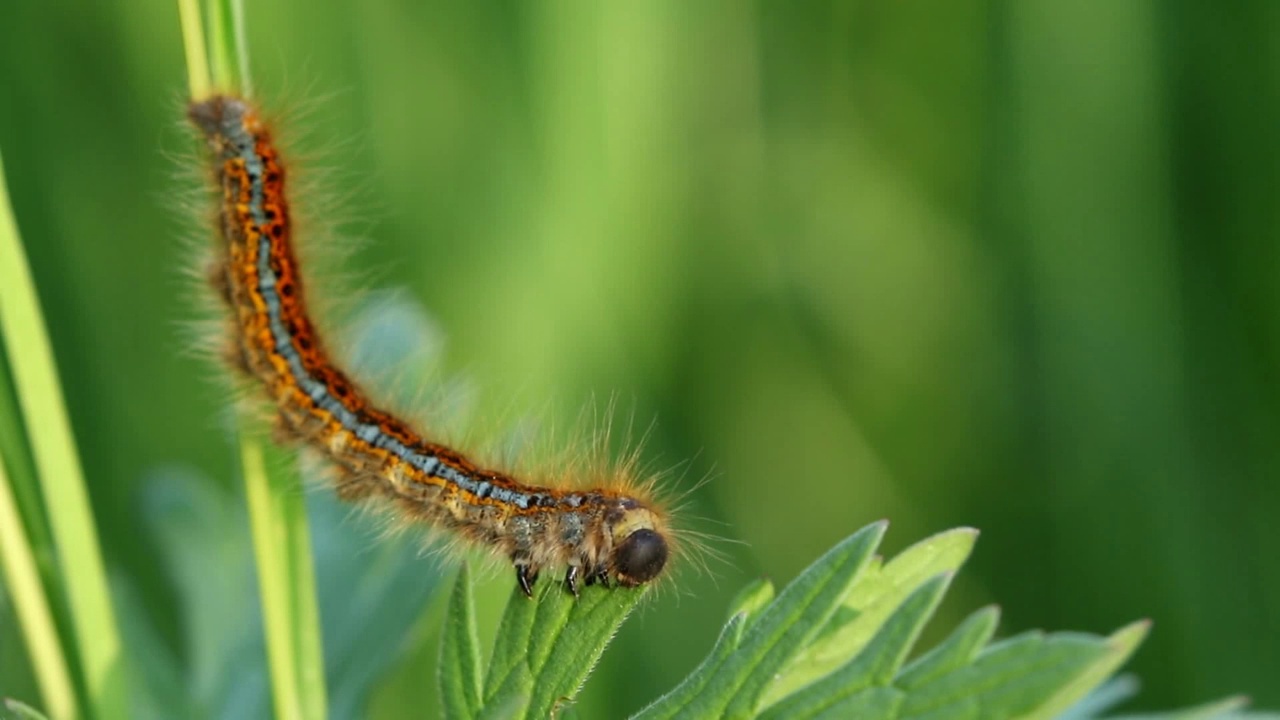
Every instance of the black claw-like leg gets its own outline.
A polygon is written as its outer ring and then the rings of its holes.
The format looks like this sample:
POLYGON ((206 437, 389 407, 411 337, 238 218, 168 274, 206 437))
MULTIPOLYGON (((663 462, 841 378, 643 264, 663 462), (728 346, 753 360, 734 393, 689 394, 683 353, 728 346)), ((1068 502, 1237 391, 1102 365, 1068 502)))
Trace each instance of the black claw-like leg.
POLYGON ((537 579, 538 575, 538 571, 532 571, 528 565, 516 565, 515 567, 518 584, 523 593, 529 598, 533 598, 533 586, 537 579))
POLYGON ((599 583, 607 589, 610 585, 608 570, 603 569, 589 571, 586 576, 585 584, 589 586, 599 583))
POLYGON ((570 565, 567 572, 564 583, 566 588, 575 598, 579 597, 579 591, 578 582, 580 570, 579 566, 570 565))

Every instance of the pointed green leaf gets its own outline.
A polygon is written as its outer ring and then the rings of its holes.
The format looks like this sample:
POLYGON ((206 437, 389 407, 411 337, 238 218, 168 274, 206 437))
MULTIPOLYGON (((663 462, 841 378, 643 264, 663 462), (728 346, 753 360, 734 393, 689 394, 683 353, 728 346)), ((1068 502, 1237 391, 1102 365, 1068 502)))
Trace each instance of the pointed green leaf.
POLYGON ((480 673, 480 659, 474 613, 473 589, 468 564, 464 562, 459 571, 454 590, 449 602, 442 637, 439 667, 439 691, 446 718, 475 718, 479 712, 482 692, 480 673))
POLYGON ((892 720, 898 716, 898 710, 903 700, 904 695, 902 691, 889 687, 875 687, 866 689, 836 703, 819 714, 814 716, 814 720, 847 720, 854 717, 860 720, 892 720))
POLYGON ((491 705, 504 707, 514 703, 519 710, 511 717, 543 718, 574 697, 619 626, 644 595, 645 588, 618 588, 586 587, 576 599, 557 582, 543 582, 533 600, 524 597, 518 589, 514 590, 499 628, 494 654, 484 686, 485 718, 491 705))
POLYGON ((728 656, 736 650, 745 631, 747 617, 743 612, 732 616, 725 626, 707 658, 677 687, 632 717, 632 720, 659 720, 675 717, 678 712, 703 690, 720 665, 728 656))
POLYGON ((782 673, 782 677, 769 688, 764 700, 765 706, 829 673, 846 662, 860 651, 885 620, 911 592, 929 579, 941 573, 956 572, 970 555, 978 533, 973 528, 958 528, 934 535, 913 545, 882 566, 873 565, 864 572, 847 596, 828 627, 823 630, 817 641, 796 656, 782 673))
POLYGON ((1085 696, 1093 688, 1100 684, 1126 662, 1145 638, 1150 628, 1150 622, 1145 620, 1133 623, 1117 631, 1106 640, 1107 652, 1095 661, 1071 682, 1063 687, 1034 712, 1027 715, 1028 720, 1035 718, 1053 718, 1058 716, 1085 696))
POLYGON ((907 690, 913 689, 970 663, 993 636, 999 619, 999 609, 994 606, 989 606, 972 614, 944 641, 904 669, 895 682, 897 686, 907 690))
POLYGON ((740 613, 746 615, 748 620, 755 616, 775 598, 775 589, 771 581, 765 578, 760 578, 750 583, 740 591, 730 604, 730 616, 736 615, 740 613))
POLYGON ((653 717, 750 717, 755 713, 766 690, 780 668, 811 640, 832 615, 870 559, 886 528, 887 523, 879 522, 862 529, 836 546, 803 572, 765 609, 747 631, 737 651, 729 655, 714 672, 705 689, 683 706, 672 706, 665 697, 649 709, 653 717))
POLYGON ((1058 720, 1087 720, 1101 717, 1111 709, 1132 698, 1137 694, 1140 686, 1138 680, 1132 675, 1122 675, 1111 678, 1101 685, 1092 689, 1087 695, 1061 714, 1058 720))
POLYGON ((835 707, 842 706, 854 696, 871 687, 888 685, 903 662, 925 624, 932 615, 946 590, 952 576, 948 573, 936 577, 922 585, 905 600, 858 656, 834 672, 771 707, 762 717, 771 720, 806 719, 824 716, 835 707))
POLYGON ((988 647, 972 664, 942 676, 912 691, 901 707, 902 718, 945 717, 1008 718, 1021 716, 1041 706, 1061 688, 1108 651, 1105 639, 1082 634, 1064 633, 1047 636, 1037 632, 1023 634, 988 647))

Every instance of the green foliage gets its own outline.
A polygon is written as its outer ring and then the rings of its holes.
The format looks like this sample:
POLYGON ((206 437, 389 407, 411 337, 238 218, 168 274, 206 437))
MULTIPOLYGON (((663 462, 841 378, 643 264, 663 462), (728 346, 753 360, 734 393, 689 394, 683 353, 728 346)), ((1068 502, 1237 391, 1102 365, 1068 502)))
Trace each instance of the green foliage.
POLYGON ((645 594, 645 589, 584 587, 576 599, 559 584, 544 577, 531 600, 514 588, 501 622, 485 679, 481 682, 478 644, 473 620, 470 575, 465 565, 458 577, 448 611, 442 642, 439 688, 447 718, 543 718, 572 701, 619 626, 645 594))
POLYGON ((478 716, 483 692, 477 631, 475 626, 473 590, 468 566, 464 564, 460 570, 450 602, 445 627, 442 634, 439 683, 441 700, 446 718, 472 718, 478 716))
MULTIPOLYGON (((320 4, 294 1, 251 5, 259 85, 286 89, 283 105, 339 90, 305 121, 319 141, 355 139, 329 158, 386 204, 354 208, 374 240, 350 269, 424 298, 449 330, 454 362, 477 368, 487 394, 536 381, 535 404, 551 397, 572 406, 593 389, 621 388, 664 422, 647 456, 678 459, 698 448, 732 480, 700 491, 699 506, 756 549, 736 555, 730 573, 792 573, 839 524, 886 514, 913 528, 972 521, 995 535, 979 584, 1029 617, 1094 627, 1121 606, 1153 614, 1166 646, 1145 654, 1152 695, 1165 699, 1197 686, 1250 688, 1275 703, 1272 607, 1280 578, 1264 562, 1280 552, 1280 535, 1267 531, 1277 508, 1275 354, 1275 163, 1261 162, 1280 112, 1274 88, 1272 2, 1245 0, 1225 16, 1211 4, 951 3, 923 15, 911 4, 886 5, 870 16, 841 3, 805 6, 676 3, 537 5, 512 13, 482 3, 320 4), (779 498, 777 467, 803 457, 806 491, 779 498), (803 296, 807 326, 769 288, 780 279, 803 296), (1098 533, 1099 507, 1126 518, 1098 533)), ((17 3, 0 24, 0 139, 54 346, 110 569, 155 637, 145 643, 117 599, 123 650, 150 680, 171 673, 182 698, 209 692, 207 667, 225 670, 240 691, 266 697, 258 607, 237 599, 234 612, 200 575, 222 534, 187 549, 190 578, 163 560, 183 529, 157 540, 140 495, 160 463, 190 462, 212 486, 234 477, 214 421, 226 401, 201 364, 182 358, 173 325, 188 317, 170 201, 179 75, 171 4, 115 2, 67 19, 58 3, 17 3), (242 650, 237 655, 200 640, 219 637, 242 650)), ((75 696, 90 710, 66 580, 82 568, 58 557, 29 455, 27 428, 0 429, 0 447, 53 623, 0 620, 0 689, 31 699, 75 696), (59 683, 41 658, 62 658, 71 678, 59 683)), ((410 551, 385 555, 387 585, 372 590, 358 560, 326 582, 331 528, 313 520, 320 600, 342 598, 323 627, 332 716, 353 716, 338 679, 395 667, 401 649, 433 640, 407 630, 436 581, 410 551)), ((685 644, 656 633, 628 640, 630 667, 592 682, 599 695, 651 697, 675 683, 665 670, 695 664, 685 644)), ((705 579, 681 587, 698 601, 651 608, 667 629, 692 635, 707 623, 699 607, 725 602, 705 579)), ((839 665, 836 641, 823 665, 791 662, 762 702, 780 702, 839 665)), ((759 583, 760 596, 726 627, 725 655, 742 641, 773 587, 759 583)), ((5 575, 8 609, 39 593, 30 571, 5 575)), ((382 708, 422 709, 413 685, 380 692, 382 708)), ((998 617, 993 609, 971 620, 976 637, 998 617)), ((398 675, 425 674, 417 656, 398 675)), ((490 615, 478 594, 480 637, 490 615)))
MULTIPOLYGON (((207 477, 173 468, 151 477, 140 503, 144 538, 157 549, 157 563, 172 578, 179 593, 183 654, 177 655, 162 642, 154 615, 132 588, 122 587, 118 596, 123 627, 138 671, 131 719, 146 720, 187 717, 223 720, 271 715, 273 702, 258 589, 254 582, 256 562, 244 495, 222 490, 207 477)), ((329 717, 342 718, 365 717, 370 694, 391 668, 405 661, 404 641, 434 593, 442 587, 442 576, 435 562, 421 558, 419 545, 413 537, 375 539, 369 523, 354 522, 347 507, 323 492, 306 495, 308 513, 317 531, 313 546, 316 569, 317 602, 320 608, 329 717)), ((315 703, 314 697, 301 696, 298 702, 315 703)))
POLYGON ((5 358, 0 367, 12 373, 13 393, 8 392, 8 372, 0 380, 7 387, 0 395, 0 425, 3 429, 0 488, 0 563, 15 599, 43 694, 56 719, 73 718, 84 709, 106 717, 122 715, 127 695, 122 651, 95 524, 45 322, 11 205, 3 165, 0 161, 0 352, 5 358), (71 620, 57 629, 55 602, 64 603, 71 620), (78 698, 68 657, 74 659, 84 696, 78 698), (63 571, 57 575, 49 569, 55 559, 63 571), (41 572, 37 558, 44 557, 46 568, 41 572))
MULTIPOLYGON (((1108 637, 1079 633, 1026 633, 992 643, 1000 612, 993 606, 976 611, 935 647, 907 662, 923 629, 942 600, 952 578, 971 550, 977 533, 963 528, 923 540, 885 564, 873 555, 887 526, 883 521, 867 527, 835 546, 774 597, 772 584, 762 580, 748 586, 733 600, 731 614, 709 656, 678 686, 635 715, 632 720, 692 720, 700 718, 761 718, 766 720, 872 718, 911 720, 1053 718, 1078 705, 1132 655, 1147 633, 1148 622, 1133 623, 1108 637)), ((566 708, 617 628, 643 593, 591 588, 577 602, 554 583, 543 583, 536 603, 512 593, 486 680, 482 683, 470 575, 465 566, 456 581, 441 642, 440 695, 447 718, 538 718, 566 708)), ((1241 707, 1235 699, 1160 717, 1215 717, 1241 707)))

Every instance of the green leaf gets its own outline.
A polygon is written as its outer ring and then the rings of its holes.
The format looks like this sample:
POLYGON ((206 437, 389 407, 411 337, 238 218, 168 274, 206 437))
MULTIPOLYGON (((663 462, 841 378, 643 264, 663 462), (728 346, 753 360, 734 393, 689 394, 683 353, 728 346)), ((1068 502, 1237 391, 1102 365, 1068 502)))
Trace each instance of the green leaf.
POLYGON ((813 716, 815 720, 847 720, 852 717, 861 720, 890 720, 896 717, 904 695, 900 690, 888 687, 872 687, 837 702, 822 712, 813 716))
POLYGON ((796 656, 765 695, 763 706, 771 705, 783 696, 829 673, 849 660, 868 642, 877 629, 902 601, 919 586, 940 573, 955 573, 970 555, 978 533, 973 528, 957 528, 929 537, 909 547, 883 566, 877 563, 867 568, 843 601, 835 616, 816 641, 796 656))
POLYGON ((150 474, 144 486, 140 512, 150 545, 156 548, 155 560, 174 582, 182 620, 182 655, 174 657, 144 600, 131 592, 120 593, 122 622, 139 663, 136 669, 141 686, 159 712, 152 717, 186 717, 229 718, 263 716, 271 713, 271 700, 267 683, 260 607, 256 599, 252 546, 244 498, 199 473, 184 468, 165 468, 150 474), (223 581, 209 584, 208 577, 218 577, 223 581))
MULTIPOLYGON (((867 689, 887 686, 901 666, 924 626, 935 610, 949 583, 951 574, 943 574, 928 581, 909 596, 858 655, 841 668, 771 707, 761 717, 771 720, 804 719, 820 717, 850 701, 852 697, 867 689)), ((903 693, 897 692, 892 706, 896 709, 903 693)))
MULTIPOLYGON (((892 718, 896 720, 992 720, 1059 717, 1117 670, 1144 639, 1149 623, 1134 623, 1107 637, 1078 633, 1026 633, 989 645, 999 618, 999 609, 990 606, 972 614, 940 644, 904 666, 915 642, 944 595, 954 571, 971 552, 975 532, 965 529, 941 534, 914 546, 887 564, 850 563, 854 548, 869 554, 878 543, 884 525, 874 525, 836 547, 785 588, 775 601, 767 600, 772 587, 757 582, 740 593, 731 606, 734 611, 710 655, 681 684, 635 716, 638 720, 717 717, 783 719, 892 718), (778 666, 789 656, 822 664, 841 655, 846 661, 802 686, 794 685, 796 675, 776 676, 778 666), (841 573, 858 564, 866 566, 846 579, 841 573), (778 698, 772 706, 759 703, 762 687, 764 698, 778 698), (944 568, 929 578, 926 571, 944 568), (846 581, 839 593, 830 591, 846 581)), ((1159 718, 1235 716, 1241 701, 1234 699, 1159 718)), ((793 672, 812 676, 815 670, 796 659, 786 665, 793 672)), ((1092 704, 1094 713, 1109 706, 1108 701, 1092 704)), ((1278 716, 1250 715, 1273 720, 1278 716)))
POLYGON ((947 639, 912 663, 900 675, 894 684, 908 690, 916 688, 970 663, 993 636, 999 619, 999 608, 990 605, 970 615, 947 639))
POLYGON ((1093 662, 1108 652, 1106 640, 1096 636, 1071 633, 1048 635, 1032 631, 990 646, 972 663, 916 688, 909 694, 901 709, 902 718, 942 718, 946 717, 1009 718, 1020 717, 1041 707, 1062 687, 1080 674, 1093 662))
POLYGON ((479 644, 474 616, 473 589, 468 565, 464 562, 460 569, 446 614, 445 626, 442 633, 441 654, 439 666, 439 690, 446 718, 474 718, 479 714, 482 692, 480 668, 479 644))
MULTIPOLYGON (((431 598, 450 589, 437 557, 423 557, 421 541, 411 534, 379 538, 376 517, 353 517, 350 508, 329 491, 307 493, 307 509, 312 535, 322 624, 329 718, 364 717, 369 698, 391 669, 405 661, 415 644, 407 641, 431 598)), ((438 644, 433 640, 427 653, 438 660, 438 644)), ((438 672, 432 661, 422 674, 434 677, 438 672)), ((423 690, 434 697, 435 682, 429 682, 423 690)))
POLYGON ((1026 718, 1053 718, 1057 717, 1088 694, 1091 689, 1101 684, 1125 663, 1145 638, 1150 628, 1150 622, 1145 620, 1133 623, 1113 633, 1106 641, 1107 652, 1095 661, 1083 672, 1068 684, 1063 687, 1033 713, 1029 714, 1026 718))
POLYGON ((1086 720, 1100 717, 1114 707, 1135 696, 1139 689, 1139 681, 1132 675, 1119 675, 1094 688, 1083 698, 1059 716, 1059 720, 1086 720))
MULTIPOLYGON (((681 686, 643 711, 637 718, 689 717, 751 717, 760 705, 761 699, 778 670, 815 636, 836 610, 861 571, 866 567, 888 524, 880 522, 864 528, 834 547, 793 581, 747 630, 737 650, 725 656, 700 690, 681 686)), ((694 676, 701 675, 701 666, 694 676)))
POLYGON ((746 630, 765 607, 774 599, 775 591, 773 584, 768 579, 762 578, 747 585, 730 603, 730 616, 741 615, 741 621, 731 625, 733 633, 726 638, 722 652, 726 655, 737 648, 746 630))
POLYGON ((744 587, 730 603, 730 616, 741 613, 745 615, 748 621, 755 616, 775 598, 775 589, 771 581, 761 577, 744 587))
POLYGON ((515 708, 506 717, 543 718, 573 699, 617 629, 644 595, 646 588, 606 588, 594 586, 584 588, 576 599, 557 582, 542 582, 533 599, 525 598, 518 588, 514 589, 499 627, 493 655, 484 685, 484 718, 497 717, 495 708, 515 708))
POLYGON ((687 705, 704 690, 719 667, 737 648, 745 631, 748 622, 746 613, 738 613, 733 615, 726 624, 707 658, 676 688, 666 694, 634 716, 634 720, 650 720, 675 717, 681 708, 687 705))

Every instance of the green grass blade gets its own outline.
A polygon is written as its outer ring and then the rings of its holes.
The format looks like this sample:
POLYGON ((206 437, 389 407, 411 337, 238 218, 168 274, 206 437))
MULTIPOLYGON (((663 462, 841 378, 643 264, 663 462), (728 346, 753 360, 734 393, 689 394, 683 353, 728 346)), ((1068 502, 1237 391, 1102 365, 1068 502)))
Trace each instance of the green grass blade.
POLYGON ((11 596, 45 706, 53 720, 68 720, 79 715, 78 704, 51 610, 39 574, 34 554, 28 542, 4 465, 0 461, 0 565, 3 569, 5 582, 11 596))
MULTIPOLYGON (((12 542, 24 544, 29 552, 40 586, 41 602, 48 611, 53 633, 51 637, 43 630, 23 627, 22 631, 29 635, 33 630, 45 640, 24 640, 29 643, 40 642, 42 647, 29 649, 38 683, 44 684, 35 652, 57 652, 61 657, 60 664, 69 674, 74 706, 84 708, 86 695, 83 677, 76 674, 81 668, 74 640, 72 622, 67 611, 65 594, 56 558, 56 547, 42 498, 38 475, 20 415, 18 400, 11 381, 12 376, 4 349, 0 344, 0 469, 7 478, 2 481, 19 525, 10 525, 7 519, 4 524, 4 531, 18 535, 12 542)), ((0 552, 6 552, 9 541, 0 532, 0 552)), ((23 573, 20 565, 11 564, 14 572, 23 573)), ((10 575, 9 584, 23 582, 10 575)), ((18 620, 25 622, 20 608, 18 620)), ((46 699, 46 705, 53 708, 53 703, 46 699)))
POLYGON ((211 71, 209 65, 209 57, 201 20, 199 0, 178 0, 179 11, 188 77, 189 94, 193 98, 203 98, 210 92, 211 71))
POLYGON ((242 0, 213 0, 207 4, 208 46, 211 74, 214 88, 236 92, 246 97, 251 96, 251 87, 244 27, 244 14, 242 0))
POLYGON ((321 720, 326 717, 326 695, 318 609, 309 533, 302 490, 296 474, 284 470, 294 465, 287 453, 267 451, 260 441, 243 435, 240 445, 260 591, 274 704, 278 718, 321 720), (265 452, 272 452, 269 472, 265 452))
MULTIPOLYGON (((267 463, 263 457, 275 451, 252 431, 242 430, 239 442, 259 581, 273 699, 277 717, 321 720, 327 716, 327 703, 320 624, 309 531, 301 486, 288 453, 280 453, 267 463)), ((191 97, 201 97, 210 87, 249 95, 247 48, 244 41, 243 5, 239 0, 211 0, 206 6, 209 34, 206 38, 200 25, 200 14, 179 0, 184 39, 207 39, 208 67, 204 67, 204 47, 187 45, 191 97)))
MULTIPOLYGON (((30 443, 22 423, 17 396, 11 382, 12 374, 2 345, 0 345, 0 457, 5 465, 19 515, 24 523, 28 543, 35 553, 37 568, 54 609, 56 621, 67 652, 75 651, 70 639, 70 620, 65 613, 65 606, 56 559, 55 544, 42 498, 38 475, 30 449, 30 443)), ((69 655, 68 660, 73 667, 79 667, 76 657, 69 655)))
POLYGON ((443 630, 439 666, 439 692, 446 718, 476 718, 480 708, 482 693, 479 646, 474 615, 473 588, 468 565, 464 563, 459 571, 446 615, 445 626, 443 630))
POLYGON ((46 508, 58 508, 49 515, 67 600, 93 715, 104 717, 125 717, 127 697, 120 640, 110 597, 95 524, 49 340, 3 178, 3 163, 0 159, 0 329, 8 357, 46 508))

